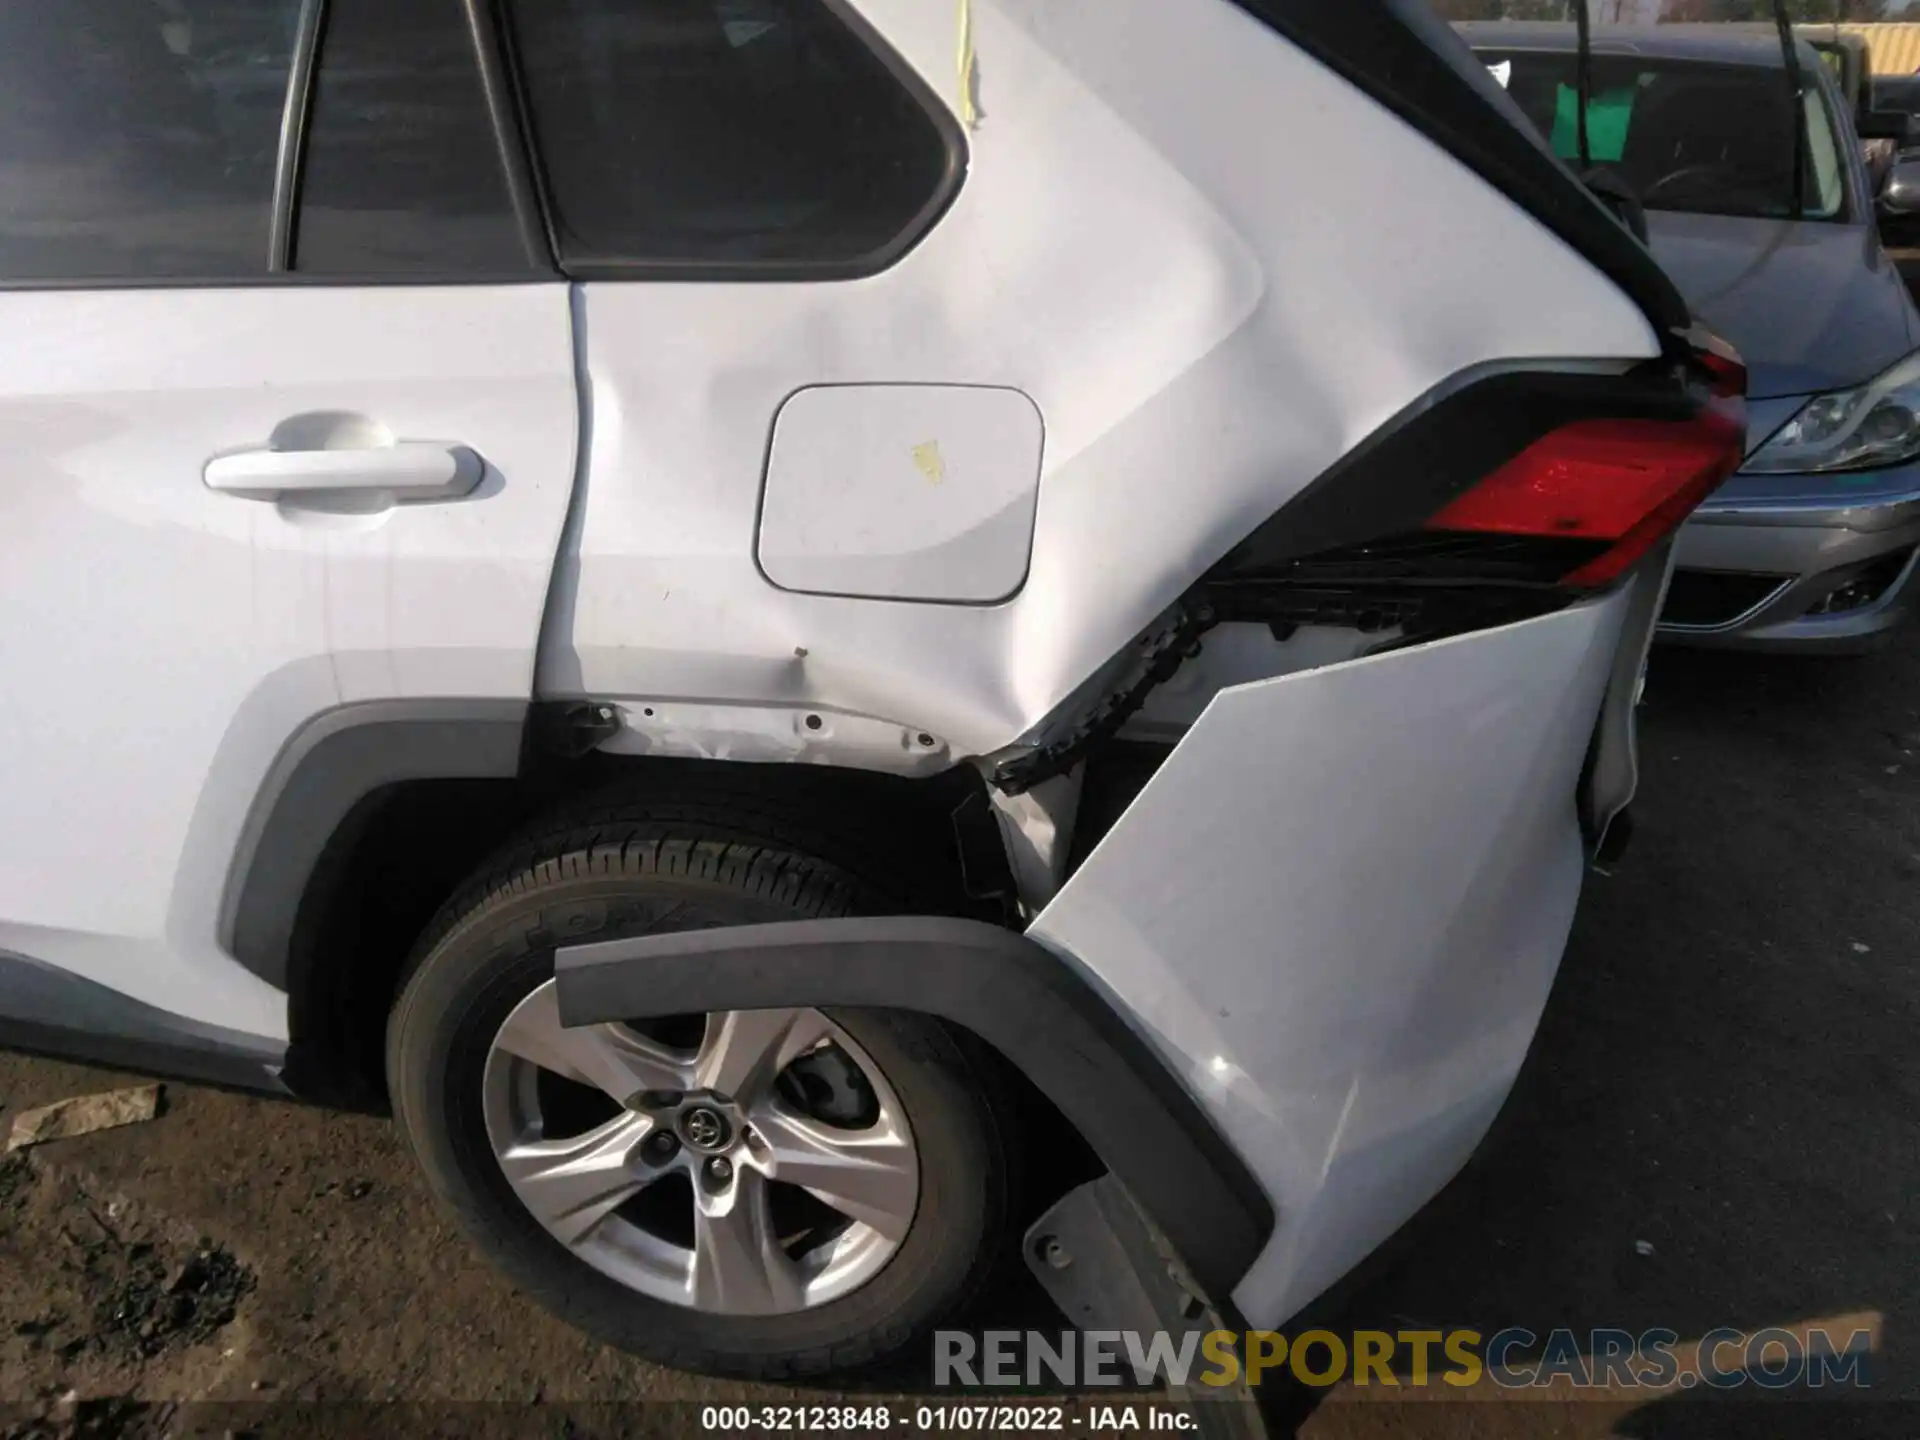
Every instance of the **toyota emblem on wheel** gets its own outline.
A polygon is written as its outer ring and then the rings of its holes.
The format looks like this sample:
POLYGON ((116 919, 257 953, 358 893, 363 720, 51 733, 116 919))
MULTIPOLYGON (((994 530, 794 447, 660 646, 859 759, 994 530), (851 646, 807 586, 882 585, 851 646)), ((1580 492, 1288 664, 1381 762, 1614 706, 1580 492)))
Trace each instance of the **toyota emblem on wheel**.
POLYGON ((685 1111, 681 1118, 681 1130, 687 1143, 697 1149, 711 1151, 723 1148, 730 1138, 730 1128, 724 1117, 710 1107, 698 1106, 685 1111))

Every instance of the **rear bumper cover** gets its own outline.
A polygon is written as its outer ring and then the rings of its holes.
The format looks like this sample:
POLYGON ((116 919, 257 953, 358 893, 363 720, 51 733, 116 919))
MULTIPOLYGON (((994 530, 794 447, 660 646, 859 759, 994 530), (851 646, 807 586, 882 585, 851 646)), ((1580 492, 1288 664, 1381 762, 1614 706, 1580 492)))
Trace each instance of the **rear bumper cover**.
POLYGON ((1584 869, 1582 812, 1609 815, 1631 794, 1631 752, 1609 755, 1605 800, 1579 800, 1598 780, 1599 733, 1631 726, 1630 707, 1601 719, 1609 691, 1630 698, 1664 566, 1652 566, 1624 590, 1519 624, 1221 691, 1138 798, 1022 937, 987 925, 936 919, 838 920, 665 935, 560 949, 555 960, 561 1018, 568 1025, 705 1010, 806 1005, 896 1008, 939 1016, 976 1032, 1053 1100, 1171 1241, 1208 1297, 1265 1326, 1298 1311, 1414 1214, 1471 1154, 1501 1105, 1525 1055, 1564 946, 1584 869))
MULTIPOLYGON (((1273 1236, 1233 1293, 1234 1304, 1253 1325, 1276 1325, 1326 1290, 1417 1212, 1470 1157, 1498 1112, 1525 1057, 1565 947, 1586 865, 1579 799, 1608 690, 1631 692, 1647 630, 1627 628, 1637 594, 1665 571, 1645 570, 1630 587, 1543 617, 1344 664, 1223 690, 1123 816, 1029 929, 1035 939, 1080 963, 1156 1049, 1259 1180, 1277 1210, 1273 1236)), ((1615 784, 1606 810, 1624 803, 1631 782, 1615 784)))

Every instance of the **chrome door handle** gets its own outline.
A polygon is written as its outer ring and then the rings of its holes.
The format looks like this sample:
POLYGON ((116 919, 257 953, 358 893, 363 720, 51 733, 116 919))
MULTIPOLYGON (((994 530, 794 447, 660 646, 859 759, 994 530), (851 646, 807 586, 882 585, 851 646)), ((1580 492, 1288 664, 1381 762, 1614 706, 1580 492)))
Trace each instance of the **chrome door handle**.
POLYGON ((428 442, 400 442, 393 445, 351 449, 311 450, 254 449, 216 457, 207 462, 203 477, 208 488, 246 498, 271 499, 292 495, 350 494, 365 496, 388 494, 399 500, 453 499, 470 493, 481 479, 485 463, 469 447, 428 442))

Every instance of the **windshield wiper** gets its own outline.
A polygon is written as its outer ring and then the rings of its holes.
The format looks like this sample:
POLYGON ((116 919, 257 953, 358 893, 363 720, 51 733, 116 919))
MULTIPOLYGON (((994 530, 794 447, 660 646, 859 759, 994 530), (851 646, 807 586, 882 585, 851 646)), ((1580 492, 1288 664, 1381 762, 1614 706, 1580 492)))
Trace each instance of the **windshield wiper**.
POLYGON ((1591 20, 1587 0, 1569 0, 1574 10, 1577 37, 1576 88, 1577 119, 1576 124, 1578 157, 1582 176, 1593 170, 1589 129, 1589 114, 1592 98, 1592 51, 1591 20))
POLYGON ((1576 125, 1578 174, 1584 184, 1644 245, 1649 239, 1644 207, 1634 189, 1616 169, 1597 169, 1592 158, 1589 122, 1593 89, 1591 17, 1588 0, 1568 0, 1574 14, 1577 39, 1576 68, 1576 125))
POLYGON ((1791 216, 1794 220, 1804 219, 1805 178, 1807 154, 1805 77, 1800 65, 1796 38, 1786 10, 1785 0, 1773 0, 1774 17, 1783 55, 1791 97, 1791 123, 1794 141, 1791 216))

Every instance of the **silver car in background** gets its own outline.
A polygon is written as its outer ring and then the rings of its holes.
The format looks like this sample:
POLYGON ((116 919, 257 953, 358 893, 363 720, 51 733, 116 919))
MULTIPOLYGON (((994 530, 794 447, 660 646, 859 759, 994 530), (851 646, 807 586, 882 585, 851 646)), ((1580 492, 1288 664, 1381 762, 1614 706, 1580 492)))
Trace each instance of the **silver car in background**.
MULTIPOLYGON (((1743 468, 1702 506, 1684 529, 1660 633, 1666 639, 1740 648, 1844 653, 1875 648, 1912 610, 1920 510, 1920 316, 1880 242, 1874 193, 1851 111, 1812 45, 1797 44, 1805 101, 1796 117, 1783 48, 1773 34, 1718 26, 1663 25, 1595 30, 1588 140, 1592 162, 1621 178, 1645 207, 1650 247, 1703 321, 1735 345, 1749 368, 1749 450, 1743 468)), ((1577 159, 1576 34, 1571 24, 1465 24, 1460 29, 1563 159, 1577 159)), ((1914 180, 1902 163, 1881 193, 1891 200, 1914 180)))

